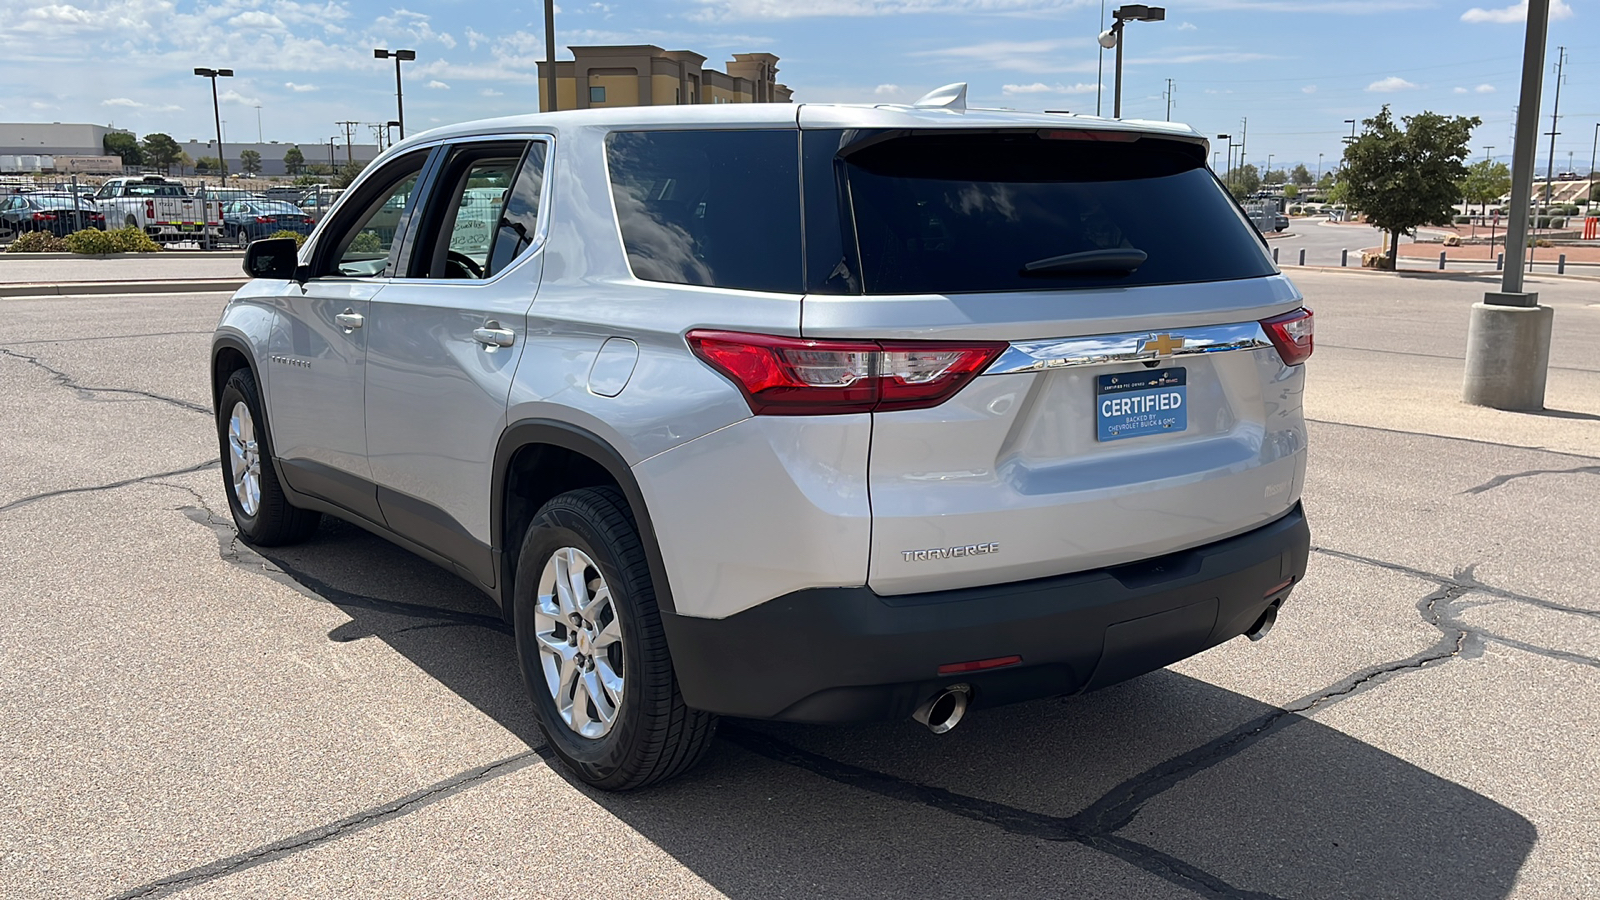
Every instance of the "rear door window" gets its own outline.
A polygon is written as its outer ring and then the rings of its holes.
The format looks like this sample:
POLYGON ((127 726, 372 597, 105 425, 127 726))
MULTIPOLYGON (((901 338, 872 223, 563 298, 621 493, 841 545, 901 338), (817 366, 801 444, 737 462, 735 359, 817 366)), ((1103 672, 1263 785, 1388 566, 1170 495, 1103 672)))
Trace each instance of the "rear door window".
POLYGON ((614 202, 631 271, 641 280, 748 290, 799 293, 803 288, 802 270, 798 132, 794 130, 617 132, 607 138, 607 155, 614 202))
MULTIPOLYGON (((1217 281, 1270 275, 1275 270, 1257 234, 1207 168, 1201 145, 1158 138, 1108 139, 1104 132, 1032 131, 857 134, 836 156, 835 177, 845 182, 838 203, 847 204, 853 226, 861 292, 891 294, 934 294, 1116 287, 1217 281)), ((813 281, 824 278, 813 261, 813 281)))

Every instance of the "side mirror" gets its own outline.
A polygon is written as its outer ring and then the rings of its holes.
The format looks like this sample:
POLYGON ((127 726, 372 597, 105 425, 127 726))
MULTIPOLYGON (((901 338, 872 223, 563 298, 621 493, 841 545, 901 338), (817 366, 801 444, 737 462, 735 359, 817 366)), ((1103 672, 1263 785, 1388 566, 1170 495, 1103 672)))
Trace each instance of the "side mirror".
POLYGON ((288 280, 297 280, 298 268, 298 244, 293 238, 277 238, 255 241, 247 247, 243 263, 244 272, 252 278, 288 280))

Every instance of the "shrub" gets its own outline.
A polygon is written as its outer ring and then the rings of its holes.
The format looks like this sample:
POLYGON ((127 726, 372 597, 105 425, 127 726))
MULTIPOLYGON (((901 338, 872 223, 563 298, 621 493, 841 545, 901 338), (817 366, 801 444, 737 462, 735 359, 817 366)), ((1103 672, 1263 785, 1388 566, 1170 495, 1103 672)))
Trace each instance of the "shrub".
POLYGON ((1568 216, 1577 215, 1580 211, 1579 205, 1573 204, 1567 204, 1560 210, 1563 214, 1568 216))
POLYGON ((1534 220, 1534 227, 1543 229, 1544 228, 1550 228, 1551 218, 1547 215, 1541 215, 1534 220))
POLYGON ((1566 217, 1556 217, 1551 219, 1550 227, 1558 229, 1566 227, 1567 221, 1566 217))
POLYGON ((1304 211, 1303 207, 1299 205, 1294 205, 1289 208, 1288 213, 1291 215, 1301 215, 1304 211))
POLYGON ((291 238, 295 240, 297 248, 304 245, 307 235, 297 232, 288 230, 281 230, 269 235, 267 239, 291 238))
POLYGON ((354 237, 349 247, 349 251, 366 253, 370 252, 375 253, 383 250, 382 242, 378 235, 369 231, 363 231, 354 237))
POLYGON ((101 255, 115 253, 137 253, 160 252, 161 246, 137 227, 125 227, 109 231, 87 229, 68 235, 65 242, 67 249, 74 253, 89 255, 101 255))
POLYGON ((67 251, 67 245, 61 238, 47 232, 27 232, 19 235, 11 241, 7 249, 7 253, 24 253, 63 252, 67 251))
POLYGON ((1465 215, 1460 215, 1453 217, 1454 224, 1461 225, 1470 224, 1470 217, 1465 215))

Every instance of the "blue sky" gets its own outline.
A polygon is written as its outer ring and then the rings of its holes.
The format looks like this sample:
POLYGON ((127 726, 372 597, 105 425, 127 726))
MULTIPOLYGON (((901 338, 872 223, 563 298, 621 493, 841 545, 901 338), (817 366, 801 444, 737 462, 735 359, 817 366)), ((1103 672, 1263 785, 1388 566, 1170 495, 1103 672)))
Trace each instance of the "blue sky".
MULTIPOLYGON (((255 140, 259 131, 268 141, 326 141, 340 120, 380 121, 394 116, 393 63, 371 58, 374 46, 416 48, 419 61, 405 64, 407 123, 411 130, 473 118, 531 111, 536 104, 535 63, 543 54, 542 5, 535 3, 412 2, 404 7, 372 0, 219 0, 0 0, 0 120, 114 123, 138 132, 165 131, 182 140, 213 134, 209 87, 191 73, 194 66, 233 67, 238 76, 220 82, 228 140, 255 140)), ((1370 117, 1386 102, 1400 115, 1421 111, 1482 116, 1473 151, 1508 159, 1522 45, 1524 0, 1171 0, 1165 23, 1129 25, 1126 41, 1124 116, 1164 119, 1166 78, 1175 81, 1172 117, 1209 134, 1238 133, 1247 116, 1250 160, 1326 165, 1340 154, 1345 119, 1370 117)), ((701 52, 717 67, 736 51, 774 52, 797 101, 906 102, 943 82, 968 81, 972 105, 1095 112, 1101 0, 713 0, 568 2, 556 14, 559 44, 646 43, 701 52)), ((1548 132, 1556 45, 1569 47, 1556 166, 1586 169, 1600 103, 1600 1, 1555 0, 1540 132, 1548 132)), ((1111 54, 1106 55, 1104 110, 1110 112, 1111 54)))

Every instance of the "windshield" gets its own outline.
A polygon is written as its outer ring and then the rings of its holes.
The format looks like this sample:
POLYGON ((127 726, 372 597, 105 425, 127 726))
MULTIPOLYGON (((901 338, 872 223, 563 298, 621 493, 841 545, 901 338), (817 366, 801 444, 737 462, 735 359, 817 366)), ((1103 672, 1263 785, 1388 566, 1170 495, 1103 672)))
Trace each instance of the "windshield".
POLYGON ((858 136, 840 154, 859 249, 860 287, 866 293, 957 293, 1190 283, 1263 276, 1275 271, 1257 235, 1206 167, 1201 146, 1157 138, 1106 139, 1104 134, 1028 130, 1020 132, 894 134, 858 136))

